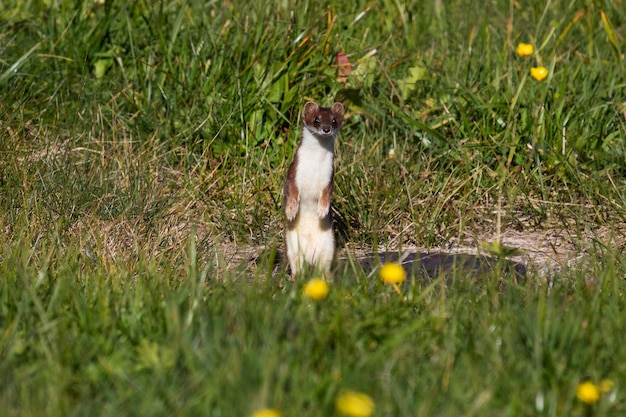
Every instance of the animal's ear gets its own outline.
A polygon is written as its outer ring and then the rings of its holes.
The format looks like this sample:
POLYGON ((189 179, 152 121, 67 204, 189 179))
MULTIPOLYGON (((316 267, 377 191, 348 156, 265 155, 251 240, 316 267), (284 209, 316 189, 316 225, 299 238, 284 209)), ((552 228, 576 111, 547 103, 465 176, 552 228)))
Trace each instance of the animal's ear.
POLYGON ((305 119, 309 118, 307 116, 318 112, 319 110, 319 105, 315 102, 307 102, 304 107, 303 110, 303 114, 305 119))
POLYGON ((339 102, 335 102, 332 107, 331 110, 333 113, 342 115, 343 117, 344 111, 344 106, 339 102))

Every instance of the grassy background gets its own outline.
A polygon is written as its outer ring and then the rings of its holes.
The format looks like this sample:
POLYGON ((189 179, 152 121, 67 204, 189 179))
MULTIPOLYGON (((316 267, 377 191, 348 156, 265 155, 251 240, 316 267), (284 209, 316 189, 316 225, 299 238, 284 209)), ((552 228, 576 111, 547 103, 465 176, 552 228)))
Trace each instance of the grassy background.
POLYGON ((624 246, 611 240, 623 233, 626 216, 626 102, 623 39, 626 16, 623 2, 467 2, 301 2, 109 1, 6 1, 0 7, 0 222, 4 235, 1 252, 0 406, 10 415, 247 415, 260 407, 276 407, 286 415, 331 415, 335 393, 349 387, 374 397, 377 415, 624 415, 626 404, 620 390, 624 385, 624 246), (498 273, 479 282, 459 276, 444 285, 419 281, 408 286, 406 303, 368 271, 350 267, 336 276, 328 299, 316 305, 301 297, 301 282, 290 284, 272 262, 281 241, 281 186, 300 133, 300 108, 310 99, 326 104, 342 100, 349 114, 338 145, 334 206, 350 247, 443 247, 484 232, 567 230, 582 251, 578 262, 547 279, 532 267, 526 283, 501 287, 498 273), (574 398, 575 385, 585 379, 612 378, 618 390, 588 410, 574 398), (354 66, 345 86, 338 80, 335 53, 343 51, 354 66), (523 59, 514 54, 518 41, 535 44, 535 55, 523 59), (530 66, 547 66, 549 77, 540 83, 529 77, 530 66), (232 256, 233 249, 255 256, 232 256))

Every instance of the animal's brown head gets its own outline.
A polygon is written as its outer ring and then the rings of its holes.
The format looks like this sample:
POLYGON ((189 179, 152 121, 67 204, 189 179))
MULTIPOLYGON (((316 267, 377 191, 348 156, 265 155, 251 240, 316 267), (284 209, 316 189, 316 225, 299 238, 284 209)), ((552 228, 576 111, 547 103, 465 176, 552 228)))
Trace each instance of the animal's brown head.
POLYGON ((316 102, 307 102, 303 110, 303 115, 305 126, 314 134, 322 136, 336 136, 344 121, 344 108, 342 104, 336 101, 331 108, 320 107, 316 102))

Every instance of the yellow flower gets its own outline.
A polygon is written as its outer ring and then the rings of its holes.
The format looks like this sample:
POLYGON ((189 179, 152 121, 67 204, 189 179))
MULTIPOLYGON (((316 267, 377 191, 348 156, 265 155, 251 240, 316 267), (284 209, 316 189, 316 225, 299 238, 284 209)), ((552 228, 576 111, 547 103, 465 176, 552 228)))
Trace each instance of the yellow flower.
POLYGON ((372 398, 365 394, 354 391, 348 390, 339 394, 335 402, 337 412, 348 417, 369 417, 373 414, 374 404, 372 398))
POLYGON ((613 389, 615 385, 613 381, 609 379, 604 379, 600 381, 599 386, 600 391, 604 393, 611 392, 613 389))
POLYGON ((390 284, 399 284, 403 282, 406 278, 406 272, 400 264, 388 262, 384 264, 380 270, 380 277, 383 282, 390 284))
POLYGON ((329 291, 329 287, 327 283, 323 279, 319 278, 314 278, 307 283, 304 287, 303 292, 306 296, 314 300, 320 300, 324 299, 327 295, 329 291))
POLYGON ((539 67, 532 67, 530 70, 530 74, 535 80, 540 81, 544 80, 547 76, 548 75, 548 71, 545 67, 541 66, 539 67))
POLYGON ((282 417, 281 413, 278 411, 274 409, 262 409, 253 413, 251 417, 282 417))
POLYGON ((516 53, 521 57, 527 57, 533 54, 534 50, 533 45, 531 44, 523 43, 519 43, 516 49, 516 53))
POLYGON ((587 404, 594 404, 599 400, 600 396, 600 390, 598 386, 591 382, 587 381, 579 384, 576 389, 576 394, 579 400, 587 404))

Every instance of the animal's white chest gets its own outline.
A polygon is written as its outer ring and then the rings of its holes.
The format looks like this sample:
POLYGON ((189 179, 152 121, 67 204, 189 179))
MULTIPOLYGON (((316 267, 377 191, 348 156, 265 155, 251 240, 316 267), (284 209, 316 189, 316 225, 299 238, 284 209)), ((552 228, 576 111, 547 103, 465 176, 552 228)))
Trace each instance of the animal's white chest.
POLYGON ((321 194, 322 190, 330 183, 333 173, 333 154, 334 138, 326 138, 322 140, 328 141, 324 146, 305 128, 303 135, 303 139, 301 145, 298 150, 298 166, 296 174, 296 184, 300 192, 300 197, 301 203, 307 204, 306 200, 313 200, 317 205, 317 200, 321 194))

